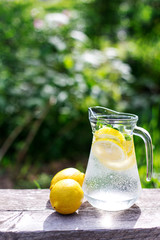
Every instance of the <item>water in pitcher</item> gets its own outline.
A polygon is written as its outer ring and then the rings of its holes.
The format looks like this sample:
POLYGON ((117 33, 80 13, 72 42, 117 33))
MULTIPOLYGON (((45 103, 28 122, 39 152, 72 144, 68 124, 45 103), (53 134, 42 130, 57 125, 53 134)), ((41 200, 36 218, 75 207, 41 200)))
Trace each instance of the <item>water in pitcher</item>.
POLYGON ((133 205, 138 198, 140 194, 141 190, 141 186, 137 168, 133 138, 131 132, 124 131, 124 127, 121 132, 121 130, 112 126, 100 126, 99 129, 94 131, 93 140, 84 182, 83 187, 84 192, 87 199, 92 205, 98 208, 113 211, 121 210, 126 209, 133 205))

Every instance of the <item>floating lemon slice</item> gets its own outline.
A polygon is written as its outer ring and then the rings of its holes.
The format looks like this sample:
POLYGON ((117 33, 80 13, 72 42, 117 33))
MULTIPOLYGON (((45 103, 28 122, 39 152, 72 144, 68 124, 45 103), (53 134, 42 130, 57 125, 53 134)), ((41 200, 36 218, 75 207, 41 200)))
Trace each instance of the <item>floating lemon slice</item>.
POLYGON ((123 143, 125 140, 125 138, 122 133, 115 129, 108 127, 104 127, 100 129, 96 131, 95 131, 94 135, 96 140, 100 138, 111 139, 116 141, 122 144, 123 144, 123 143))
POLYGON ((125 141, 123 145, 126 150, 127 154, 128 158, 129 157, 133 154, 134 150, 134 145, 133 138, 129 141, 125 141))
POLYGON ((135 162, 134 158, 128 157, 125 149, 122 144, 111 139, 99 139, 95 141, 92 146, 92 150, 95 157, 106 167, 113 170, 125 170, 131 167, 135 164, 135 162))

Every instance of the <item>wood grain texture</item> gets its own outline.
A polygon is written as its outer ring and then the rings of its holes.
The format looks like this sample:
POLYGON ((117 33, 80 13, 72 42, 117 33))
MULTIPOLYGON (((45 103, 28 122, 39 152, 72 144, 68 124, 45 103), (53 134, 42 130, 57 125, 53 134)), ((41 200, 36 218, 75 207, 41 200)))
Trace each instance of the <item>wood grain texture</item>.
POLYGON ((69 240, 75 239, 78 240, 82 239, 91 240, 102 240, 106 239, 113 240, 130 240, 135 239, 156 240, 160 239, 160 189, 143 189, 140 199, 128 210, 115 212, 109 212, 93 208, 89 203, 85 201, 77 212, 71 215, 61 215, 54 211, 51 206, 49 200, 49 190, 12 190, 7 189, 3 190, 0 190, 0 240, 27 240, 31 239, 36 240, 62 239, 69 240))

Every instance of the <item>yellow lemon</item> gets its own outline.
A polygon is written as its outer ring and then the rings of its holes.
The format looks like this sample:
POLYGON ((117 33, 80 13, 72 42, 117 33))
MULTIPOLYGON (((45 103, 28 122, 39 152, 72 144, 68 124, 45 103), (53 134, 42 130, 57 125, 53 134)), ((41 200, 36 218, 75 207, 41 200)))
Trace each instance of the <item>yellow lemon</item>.
POLYGON ((122 133, 117 130, 113 128, 108 127, 104 127, 100 129, 96 131, 95 130, 94 136, 96 140, 100 138, 111 139, 116 141, 120 143, 122 143, 126 140, 125 139, 122 133))
POLYGON ((124 148, 122 144, 111 139, 105 139, 101 138, 103 139, 99 139, 93 143, 92 148, 93 153, 96 158, 106 167, 113 170, 124 170, 130 168, 135 162, 133 158, 131 158, 127 157, 126 149, 124 148))
POLYGON ((62 214, 70 214, 75 212, 81 205, 83 200, 84 194, 82 188, 78 182, 72 179, 65 179, 58 181, 52 188, 50 192, 50 202, 53 208, 58 212, 62 214))
POLYGON ((134 150, 134 147, 133 136, 130 141, 125 141, 123 144, 123 145, 126 150, 128 158, 129 157, 133 154, 134 150))
POLYGON ((84 173, 80 172, 78 169, 72 168, 68 168, 64 169, 60 171, 52 178, 50 186, 50 188, 51 190, 54 185, 55 184, 59 181, 63 179, 72 179, 76 181, 82 186, 84 179, 84 175, 85 177, 84 173))

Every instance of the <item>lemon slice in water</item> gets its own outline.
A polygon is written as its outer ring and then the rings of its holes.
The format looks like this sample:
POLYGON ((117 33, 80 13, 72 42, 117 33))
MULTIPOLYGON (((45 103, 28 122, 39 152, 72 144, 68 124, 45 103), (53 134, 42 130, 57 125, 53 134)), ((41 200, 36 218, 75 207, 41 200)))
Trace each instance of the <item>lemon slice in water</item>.
POLYGON ((117 130, 113 128, 108 127, 104 127, 100 129, 96 131, 95 130, 94 136, 96 140, 100 138, 111 139, 123 144, 123 143, 125 140, 125 138, 122 133, 117 130))
POLYGON ((134 162, 134 158, 128 157, 127 154, 126 150, 121 143, 111 139, 102 138, 102 139, 100 138, 93 143, 92 147, 92 151, 95 157, 106 167, 113 170, 125 170, 129 168, 134 165, 135 161, 134 162))
POLYGON ((125 141, 123 145, 126 150, 127 154, 128 158, 129 157, 133 154, 134 154, 134 147, 133 136, 132 139, 129 141, 125 141))

